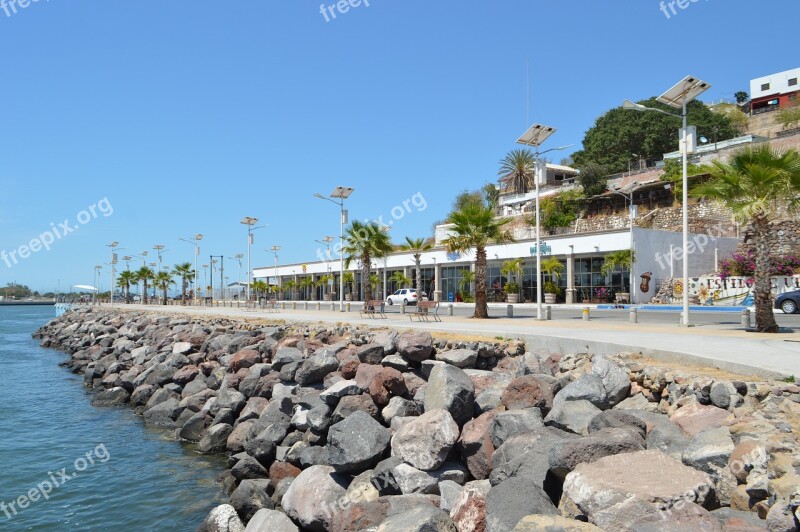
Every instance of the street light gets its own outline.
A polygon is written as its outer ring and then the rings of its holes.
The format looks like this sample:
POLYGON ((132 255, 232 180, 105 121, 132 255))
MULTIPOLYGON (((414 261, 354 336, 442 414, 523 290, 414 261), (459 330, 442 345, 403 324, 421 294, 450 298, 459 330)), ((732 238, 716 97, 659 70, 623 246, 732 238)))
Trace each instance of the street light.
POLYGON ((553 151, 558 151, 566 149, 573 145, 569 145, 550 149, 540 153, 540 146, 551 136, 556 132, 556 128, 539 124, 533 124, 517 141, 517 143, 535 148, 535 189, 536 193, 535 206, 536 228, 536 259, 537 281, 537 320, 544 320, 542 301, 541 264, 540 197, 540 185, 546 183, 547 177, 547 168, 545 163, 541 160, 541 155, 553 151))
POLYGON ((196 305, 197 300, 198 288, 199 290, 198 279, 199 274, 198 267, 198 260, 200 249, 198 243, 203 238, 203 234, 198 233, 192 240, 185 239, 179 237, 179 240, 195 245, 195 266, 194 270, 195 275, 194 290, 194 295, 193 299, 196 305))
POLYGON ((690 326, 688 270, 689 265, 688 240, 688 175, 689 133, 687 114, 687 106, 689 102, 695 99, 701 94, 710 89, 711 85, 692 76, 687 76, 657 99, 657 101, 673 108, 681 110, 680 114, 669 112, 661 109, 651 108, 625 100, 622 109, 633 110, 642 112, 653 111, 682 119, 682 128, 680 132, 683 167, 682 182, 683 186, 682 197, 683 239, 683 310, 681 325, 686 327, 690 326))
POLYGON ((251 258, 251 247, 253 243, 253 237, 252 232, 265 226, 254 227, 258 222, 258 218, 248 217, 244 217, 240 223, 248 226, 248 263, 247 261, 248 269, 248 277, 246 295, 248 305, 250 301, 250 289, 252 277, 251 258))
POLYGON ((635 291, 634 272, 633 267, 635 250, 633 233, 634 225, 634 221, 636 214, 635 206, 633 203, 633 190, 629 193, 625 193, 618 190, 611 190, 612 193, 624 197, 629 203, 629 220, 630 242, 631 262, 629 272, 630 295, 630 299, 629 303, 633 305, 636 293, 635 291))
MULTIPOLYGON (((278 252, 281 250, 281 246, 277 245, 273 245, 268 251, 272 252, 274 254, 275 266, 275 272, 274 274, 275 278, 276 286, 278 290, 282 287, 282 283, 279 282, 278 273, 278 252)), ((276 302, 278 299, 278 292, 276 292, 276 302)))
POLYGON ((163 269, 162 262, 162 253, 163 253, 170 250, 165 249, 164 245, 159 244, 152 247, 154 248, 152 249, 156 250, 158 257, 158 269, 159 273, 163 269))
POLYGON ((350 187, 336 187, 328 198, 316 192, 314 196, 320 199, 332 202, 333 203, 339 205, 341 214, 340 223, 340 288, 339 292, 340 306, 340 312, 345 312, 344 303, 344 255, 343 251, 344 247, 344 227, 347 222, 347 212, 344 208, 344 201, 354 192, 354 188, 350 187))
POLYGON ((106 246, 111 248, 110 279, 111 277, 110 294, 110 306, 113 307, 114 301, 113 297, 114 277, 114 266, 117 262, 117 255, 115 249, 119 244, 119 242, 115 241, 106 246))
POLYGON ((241 273, 243 254, 239 253, 234 255, 233 257, 229 257, 229 259, 234 260, 238 262, 237 286, 237 300, 240 296, 241 273))
MULTIPOLYGON (((335 238, 332 236, 326 236, 321 240, 315 239, 315 242, 323 244, 327 247, 327 257, 326 261, 327 271, 329 275, 331 271, 331 266, 330 261, 331 257, 330 248, 330 244, 335 238)), ((323 300, 328 290, 328 286, 323 288, 323 300)))
POLYGON ((95 293, 94 301, 95 305, 99 304, 98 298, 99 294, 100 274, 101 276, 102 265, 95 265, 95 293))

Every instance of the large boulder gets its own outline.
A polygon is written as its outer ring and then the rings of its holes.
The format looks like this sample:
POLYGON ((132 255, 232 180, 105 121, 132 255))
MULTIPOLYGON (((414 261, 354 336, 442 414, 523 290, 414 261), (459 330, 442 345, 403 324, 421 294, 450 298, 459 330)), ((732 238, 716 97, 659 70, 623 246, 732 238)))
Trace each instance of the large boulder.
POLYGON ((242 369, 249 368, 261 362, 262 355, 257 351, 249 349, 245 349, 237 352, 230 360, 230 369, 232 373, 236 373, 242 369))
POLYGON ((728 411, 711 405, 702 405, 698 403, 694 403, 680 408, 670 417, 671 421, 677 425, 687 434, 693 437, 706 429, 718 427, 723 425, 730 414, 728 411))
POLYGON ((130 393, 122 387, 115 387, 110 389, 97 392, 92 399, 92 405, 99 407, 109 407, 122 405, 128 402, 130 398, 130 393))
POLYGON ((530 432, 536 429, 544 427, 541 411, 537 408, 529 408, 522 410, 513 410, 504 412, 500 412, 495 415, 489 427, 489 434, 494 447, 499 448, 509 437, 519 434, 530 432))
POLYGON ((223 504, 213 509, 197 529, 197 532, 244 532, 245 528, 234 507, 228 504, 223 504))
POLYGON ((513 477, 490 489, 486 499, 486 532, 506 532, 514 529, 520 520, 531 514, 546 515, 558 515, 558 510, 553 504, 546 493, 529 477, 513 477))
POLYGON ((563 487, 563 493, 559 507, 565 517, 587 516, 588 521, 609 532, 628 529, 630 524, 659 512, 666 512, 687 502, 687 496, 699 504, 704 503, 712 488, 712 480, 709 475, 686 466, 662 452, 649 450, 604 457, 589 464, 579 464, 566 478, 563 487))
POLYGON ((245 532, 300 532, 297 527, 285 513, 279 511, 264 508, 258 511, 248 523, 245 532))
POLYGON ((611 408, 629 396, 631 386, 630 379, 627 371, 620 366, 608 360, 605 356, 598 355, 593 358, 592 369, 592 374, 598 376, 601 380, 602 386, 605 393, 605 400, 603 405, 597 405, 604 409, 611 408))
POLYGON ((436 354, 436 360, 442 361, 462 369, 474 367, 478 357, 478 355, 476 351, 469 349, 457 349, 438 353, 436 354))
POLYGON ((376 465, 382 458, 391 441, 391 435, 388 429, 383 426, 367 413, 362 411, 356 411, 342 421, 330 427, 328 434, 328 444, 326 448, 326 458, 325 462, 341 473, 358 473, 376 465))
POLYGON ((526 375, 515 379, 511 381, 502 393, 501 400, 502 404, 508 409, 522 409, 535 407, 542 409, 545 416, 553 406, 553 393, 551 385, 542 376, 534 375, 526 375))
POLYGON ((197 446, 197 451, 201 453, 217 453, 224 452, 227 447, 227 441, 234 428, 231 425, 222 423, 211 426, 205 433, 197 446))
POLYGON ((431 471, 440 467, 459 438, 459 429, 452 416, 447 410, 441 409, 429 411, 405 424, 396 432, 391 441, 392 455, 401 459, 416 468, 425 471, 431 471))
POLYGON ((461 456, 473 477, 479 480, 488 478, 492 468, 492 458, 495 448, 489 433, 489 429, 497 412, 491 411, 485 413, 465 424, 460 437, 461 456))
POLYGON ((488 480, 468 482, 460 492, 453 506, 450 511, 450 515, 459 532, 483 532, 486 527, 486 502, 491 486, 488 480))
POLYGON ((537 486, 544 488, 550 467, 549 456, 550 451, 553 447, 563 445, 566 441, 577 437, 569 433, 550 428, 543 428, 510 437, 500 448, 496 449, 492 457, 492 469, 489 479, 494 486, 511 477, 524 476, 533 480, 537 486))
POLYGON ((540 532, 544 531, 563 532, 604 532, 593 524, 572 519, 568 519, 560 516, 548 515, 529 515, 518 522, 512 532, 540 532))
POLYGON ((444 409, 449 411, 453 418, 460 427, 473 418, 474 408, 474 387, 469 377, 463 370, 450 365, 435 366, 430 375, 425 393, 425 411, 444 409))
POLYGON ((339 366, 339 362, 335 355, 329 351, 325 350, 320 353, 316 354, 302 362, 302 363, 295 373, 294 378, 295 382, 303 386, 319 383, 323 381, 328 374, 338 370, 339 366))
POLYGON ((441 510, 427 505, 415 507, 406 512, 398 513, 387 518, 377 527, 376 532, 395 532, 399 531, 408 532, 457 532, 456 528, 448 514, 441 510))
POLYGON ((421 362, 430 358, 433 353, 433 341, 429 332, 405 332, 397 336, 395 343, 397 351, 402 355, 410 360, 417 362, 421 362))
POLYGON ((359 532, 369 530, 375 530, 386 518, 405 513, 421 506, 427 506, 438 509, 440 501, 439 496, 414 494, 412 495, 383 496, 371 501, 360 501, 342 500, 333 519, 333 523, 330 530, 341 532, 359 532))
POLYGON ((270 486, 270 481, 266 479, 254 480, 256 479, 244 479, 231 495, 230 500, 231 505, 235 508, 238 514, 245 523, 249 522, 256 512, 262 509, 274 509, 274 504, 268 493, 270 486))
POLYGON ((556 400, 552 409, 544 420, 547 425, 579 434, 585 435, 589 433, 589 426, 591 422, 601 411, 597 406, 589 400, 578 400, 560 401, 556 400))
POLYGON ((404 463, 397 465, 392 471, 392 475, 400 490, 403 494, 420 493, 434 494, 439 495, 439 483, 446 481, 451 481, 463 485, 468 475, 467 470, 460 463, 454 462, 447 462, 438 469, 431 471, 422 471, 404 463))
POLYGON ((358 347, 356 351, 359 361, 366 364, 376 365, 381 364, 381 362, 385 356, 384 345, 374 344, 366 344, 358 347))
POLYGON ((591 463, 603 457, 617 454, 628 453, 645 450, 645 443, 643 438, 638 434, 623 428, 605 428, 592 433, 586 437, 565 441, 562 445, 554 446, 550 449, 549 456, 550 469, 556 475, 562 479, 580 463, 591 463))
POLYGON ((337 503, 344 494, 349 483, 347 477, 336 474, 333 467, 322 465, 314 465, 305 470, 293 481, 281 500, 281 505, 286 513, 290 517, 303 528, 315 532, 323 532, 330 530, 333 517, 337 512, 337 503))

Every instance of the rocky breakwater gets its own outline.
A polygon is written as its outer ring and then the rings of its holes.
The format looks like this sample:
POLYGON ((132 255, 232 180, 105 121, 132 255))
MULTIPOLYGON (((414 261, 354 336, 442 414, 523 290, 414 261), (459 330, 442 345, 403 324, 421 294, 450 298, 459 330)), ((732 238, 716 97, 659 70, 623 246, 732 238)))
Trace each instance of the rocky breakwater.
POLYGON ((173 431, 178 438, 195 442, 200 453, 228 453, 230 467, 221 480, 230 493, 230 503, 213 509, 199 529, 206 531, 354 531, 715 530, 796 530, 800 504, 800 453, 798 446, 800 388, 793 384, 721 379, 662 369, 631 358, 528 352, 520 342, 486 343, 434 339, 426 332, 371 331, 344 326, 267 326, 227 320, 193 320, 142 313, 79 310, 67 313, 36 332, 43 344, 71 354, 64 365, 84 376, 98 406, 131 405, 147 423, 173 431))

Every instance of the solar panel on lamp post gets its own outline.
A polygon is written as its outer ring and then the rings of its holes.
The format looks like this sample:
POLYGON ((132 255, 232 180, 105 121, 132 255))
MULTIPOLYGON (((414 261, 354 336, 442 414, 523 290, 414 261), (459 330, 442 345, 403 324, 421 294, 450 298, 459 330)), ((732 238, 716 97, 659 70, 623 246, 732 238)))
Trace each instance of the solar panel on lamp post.
POLYGON ((343 251, 344 245, 344 227, 347 222, 347 212, 344 208, 344 201, 354 192, 354 188, 350 187, 336 187, 328 198, 318 193, 313 194, 317 198, 329 201, 340 206, 341 217, 340 222, 340 292, 339 296, 340 302, 340 312, 345 312, 344 303, 344 255, 343 251), (335 201, 337 199, 340 201, 335 201))
POLYGON ((539 124, 533 124, 517 141, 516 143, 535 148, 535 192, 536 243, 537 299, 537 321, 546 319, 543 312, 542 297, 541 268, 541 235, 540 212, 540 185, 546 183, 547 175, 546 163, 542 164, 541 155, 553 151, 565 150, 573 145, 568 145, 540 152, 540 146, 551 136, 556 132, 556 128, 539 124))
POLYGON ((690 152, 688 129, 687 104, 711 88, 710 84, 692 76, 687 76, 663 94, 657 98, 657 101, 668 106, 681 111, 681 113, 672 113, 661 109, 651 108, 626 100, 623 104, 623 109, 645 112, 653 111, 683 119, 680 135, 681 152, 683 164, 682 181, 682 205, 683 275, 682 282, 683 312, 681 318, 681 326, 690 327, 689 300, 689 283, 688 270, 689 264, 688 239, 688 156, 690 152))

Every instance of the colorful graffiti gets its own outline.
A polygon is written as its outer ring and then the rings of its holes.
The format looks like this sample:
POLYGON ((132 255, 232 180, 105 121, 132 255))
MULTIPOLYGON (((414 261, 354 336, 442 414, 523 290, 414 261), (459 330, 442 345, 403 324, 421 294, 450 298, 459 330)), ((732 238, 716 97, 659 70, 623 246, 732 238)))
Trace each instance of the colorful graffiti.
MULTIPOLYGON (((752 278, 744 277, 730 277, 723 279, 716 275, 689 278, 688 292, 691 304, 719 306, 751 306, 753 302, 753 296, 752 292, 753 282, 752 278)), ((772 278, 772 291, 775 296, 785 292, 800 289, 800 275, 793 276, 778 276, 772 278)), ((672 290, 667 299, 669 303, 676 303, 681 301, 683 296, 683 282, 679 279, 672 281, 672 290)))

